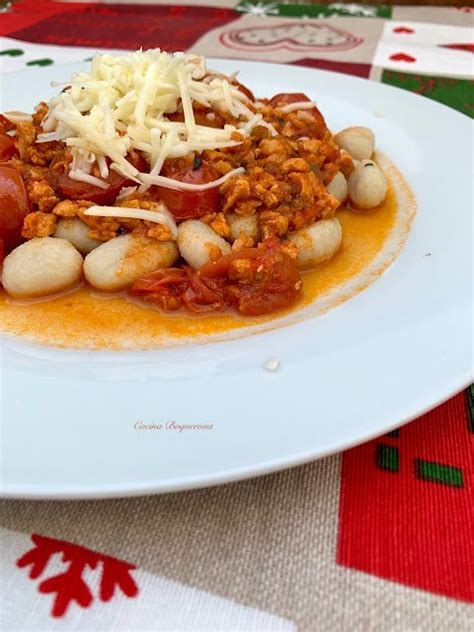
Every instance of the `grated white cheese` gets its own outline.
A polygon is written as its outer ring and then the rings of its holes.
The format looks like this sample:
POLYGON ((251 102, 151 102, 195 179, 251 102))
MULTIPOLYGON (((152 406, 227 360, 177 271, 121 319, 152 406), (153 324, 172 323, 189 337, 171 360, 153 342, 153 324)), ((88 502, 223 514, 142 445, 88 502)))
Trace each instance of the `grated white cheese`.
POLYGON ((78 169, 69 172, 70 177, 75 180, 84 182, 103 189, 106 189, 110 186, 106 182, 89 174, 83 171, 76 170, 78 169))
POLYGON ((132 186, 128 187, 122 187, 116 199, 116 201, 120 201, 122 199, 131 195, 137 191, 138 187, 136 186, 132 186))
MULTIPOLYGON (((113 170, 134 181, 144 190, 152 183, 149 176, 158 176, 166 158, 183 156, 191 152, 234 146, 240 144, 231 137, 236 130, 246 137, 255 126, 265 126, 276 136, 276 130, 245 104, 251 103, 247 96, 231 83, 233 78, 207 71, 204 57, 181 53, 169 54, 158 49, 142 50, 123 56, 97 55, 93 58, 90 71, 78 73, 66 84, 67 89, 49 101, 49 113, 43 124, 44 133, 38 136, 37 142, 63 141, 71 148, 73 159, 70 177, 105 188, 109 170, 113 170), (237 126, 226 124, 223 130, 196 124, 192 101, 227 112, 240 119, 237 126), (132 149, 140 150, 150 162, 150 173, 140 172, 126 158, 132 149), (97 161, 101 178, 90 176, 90 165, 85 165, 84 156, 86 152, 93 162, 97 161), (184 122, 170 121, 166 115, 176 112, 181 103, 184 122)), ((170 186, 170 179, 163 179, 161 186, 170 186)), ((220 180, 209 186, 219 186, 220 180)))
MULTIPOLYGON (((238 113, 246 118, 250 121, 251 119, 255 119, 255 114, 251 110, 241 103, 237 103, 235 107, 236 107, 238 113)), ((250 133, 251 129, 256 126, 259 125, 267 128, 273 136, 277 136, 278 133, 272 124, 267 122, 261 118, 256 122, 254 123, 253 127, 246 132, 250 133)), ((239 131, 247 125, 244 123, 239 130, 239 131)))
POLYGON ((311 101, 299 101, 301 102, 296 102, 288 104, 284 106, 279 107, 280 110, 285 113, 289 113, 298 110, 314 109, 317 105, 311 101))
POLYGON ((108 165, 107 164, 104 156, 100 155, 97 156, 97 161, 100 171, 101 177, 105 179, 108 177, 109 173, 108 165))
POLYGON ((114 217, 132 219, 140 219, 164 225, 169 228, 173 239, 177 238, 178 231, 176 223, 171 213, 167 210, 165 206, 161 205, 159 210, 150 210, 125 207, 101 206, 92 206, 85 210, 84 214, 89 216, 108 217, 114 217))
POLYGON ((234 176, 239 175, 245 172, 245 168, 241 167, 233 170, 216 180, 202 184, 195 184, 187 183, 158 175, 153 175, 147 174, 143 175, 145 182, 149 184, 153 184, 175 190, 198 192, 214 188, 220 186, 230 178, 234 176))
POLYGON ((271 371, 277 371, 280 365, 280 360, 276 358, 272 357, 266 361, 266 362, 264 366, 266 370, 271 371))

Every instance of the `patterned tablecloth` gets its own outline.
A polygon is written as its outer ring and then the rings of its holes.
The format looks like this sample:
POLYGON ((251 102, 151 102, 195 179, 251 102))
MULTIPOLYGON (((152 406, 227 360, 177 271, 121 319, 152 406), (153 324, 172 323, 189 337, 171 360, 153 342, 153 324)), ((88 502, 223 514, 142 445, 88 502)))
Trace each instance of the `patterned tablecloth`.
MULTIPOLYGON (((1 630, 214 630, 401 631, 458 632, 474 630, 474 545, 473 390, 461 394, 405 427, 342 454, 282 473, 221 487, 159 497, 87 502, 1 501, 1 630)), ((207 55, 283 62, 348 73, 404 88, 442 102, 472 117, 474 110, 472 83, 473 57, 472 8, 293 4, 224 0, 176 0, 138 3, 66 3, 26 0, 14 3, 0 2, 0 63, 2 72, 87 59, 98 49, 130 49, 159 46, 167 50, 190 50, 207 55)))

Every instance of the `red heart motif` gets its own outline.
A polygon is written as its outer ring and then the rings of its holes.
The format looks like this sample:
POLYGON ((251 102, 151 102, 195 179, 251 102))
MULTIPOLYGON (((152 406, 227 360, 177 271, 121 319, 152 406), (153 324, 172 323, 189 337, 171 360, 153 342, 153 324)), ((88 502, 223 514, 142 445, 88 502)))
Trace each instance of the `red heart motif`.
POLYGON ((415 33, 414 29, 407 27, 402 26, 393 29, 393 32, 399 34, 405 33, 410 34, 415 33))
POLYGON ((397 54, 392 54, 389 58, 390 60, 398 62, 404 62, 411 63, 416 61, 416 58, 404 53, 395 53, 397 54))

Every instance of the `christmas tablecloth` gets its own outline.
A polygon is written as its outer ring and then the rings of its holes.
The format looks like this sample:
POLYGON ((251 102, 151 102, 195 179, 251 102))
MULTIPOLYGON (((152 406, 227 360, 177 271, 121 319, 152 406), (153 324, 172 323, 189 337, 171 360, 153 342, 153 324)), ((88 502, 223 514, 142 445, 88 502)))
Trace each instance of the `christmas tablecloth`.
MULTIPOLYGON (((473 411, 474 393, 470 389, 408 425, 348 452, 282 473, 215 488, 156 497, 103 501, 65 502, 1 501, 0 506, 1 605, 0 630, 222 630, 389 631, 466 632, 474 629, 474 522, 473 411)), ((191 50, 206 55, 285 62, 357 75, 401 87, 473 115, 473 8, 332 5, 224 0, 177 0, 135 3, 66 3, 26 0, 14 3, 0 2, 0 72, 88 59, 98 49, 130 49, 159 46, 167 50, 191 50)))

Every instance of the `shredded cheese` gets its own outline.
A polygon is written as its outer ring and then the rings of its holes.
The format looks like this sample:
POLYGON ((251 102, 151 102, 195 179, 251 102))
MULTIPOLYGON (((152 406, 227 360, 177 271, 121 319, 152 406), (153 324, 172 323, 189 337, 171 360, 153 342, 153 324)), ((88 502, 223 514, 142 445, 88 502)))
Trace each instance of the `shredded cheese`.
POLYGON ((176 223, 170 212, 166 209, 164 205, 161 205, 159 210, 150 210, 125 207, 99 206, 92 206, 85 210, 84 214, 89 216, 108 217, 114 217, 132 219, 139 219, 165 225, 170 231, 173 239, 177 238, 178 231, 176 223))
POLYGON ((280 365, 280 360, 276 358, 272 357, 266 361, 266 362, 264 366, 266 370, 271 371, 277 371, 280 365))
POLYGON ((103 189, 107 189, 109 186, 109 184, 100 179, 93 176, 83 171, 76 170, 78 169, 69 172, 70 177, 75 180, 84 182, 103 189))
MULTIPOLYGON (((104 182, 111 169, 137 183, 142 191, 148 188, 159 174, 166 159, 184 156, 191 152, 231 147, 240 143, 231 137, 236 130, 247 137, 255 126, 265 126, 276 136, 275 128, 256 113, 249 98, 232 83, 234 78, 208 71, 203 57, 181 53, 169 54, 158 49, 134 52, 125 56, 95 55, 89 72, 76 73, 65 85, 66 89, 49 101, 49 113, 43 123, 44 133, 38 136, 37 142, 63 141, 71 148, 72 158, 70 177, 103 188, 109 186, 104 182), (223 130, 196 124, 192 102, 229 113, 239 121, 234 125, 226 124, 223 130), (149 173, 139 171, 128 159, 131 150, 140 150, 150 162, 149 173), (181 106, 184 122, 170 120, 167 115, 178 112, 181 106), (90 175, 91 166, 96 161, 101 178, 90 175)), ((174 188, 184 188, 164 177, 159 185, 174 188)), ((214 183, 209 183, 204 187, 220 186, 221 178, 214 183)))
POLYGON ((202 184, 195 184, 187 183, 158 175, 144 175, 143 177, 146 183, 153 184, 175 190, 198 192, 214 188, 220 186, 230 178, 234 176, 239 175, 245 172, 245 168, 241 167, 229 172, 217 180, 202 184))
POLYGON ((122 187, 115 201, 119 201, 131 195, 137 191, 138 187, 136 186, 132 186, 128 187, 122 187))
POLYGON ((285 113, 289 113, 298 110, 315 109, 316 105, 313 101, 301 101, 300 102, 296 102, 288 104, 284 106, 279 107, 280 110, 285 113))

